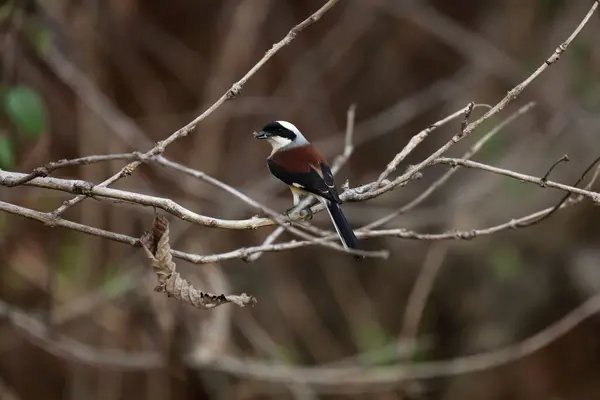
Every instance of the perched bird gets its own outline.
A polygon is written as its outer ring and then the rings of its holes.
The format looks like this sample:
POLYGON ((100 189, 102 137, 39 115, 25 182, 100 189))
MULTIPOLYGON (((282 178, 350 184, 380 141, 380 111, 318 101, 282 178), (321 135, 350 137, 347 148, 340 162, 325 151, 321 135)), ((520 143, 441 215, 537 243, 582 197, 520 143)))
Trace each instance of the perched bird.
POLYGON ((341 242, 345 248, 358 249, 356 237, 340 207, 341 201, 338 195, 333 176, 325 158, 302 134, 293 124, 285 121, 274 121, 263 127, 261 131, 255 132, 254 138, 267 140, 272 145, 272 151, 267 160, 268 168, 273 175, 288 185, 292 193, 294 206, 298 205, 301 196, 312 194, 326 207, 341 242))

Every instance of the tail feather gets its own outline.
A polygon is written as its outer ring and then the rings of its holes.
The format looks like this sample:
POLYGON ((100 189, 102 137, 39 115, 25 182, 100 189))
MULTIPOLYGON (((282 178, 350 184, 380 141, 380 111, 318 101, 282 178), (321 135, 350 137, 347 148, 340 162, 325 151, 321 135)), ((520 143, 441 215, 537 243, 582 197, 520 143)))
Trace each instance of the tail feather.
MULTIPOLYGON (((344 248, 358 249, 357 239, 346 218, 341 209, 340 204, 329 201, 325 199, 322 199, 323 204, 325 205, 334 226, 344 248)), ((361 256, 356 258, 362 258, 361 256)))

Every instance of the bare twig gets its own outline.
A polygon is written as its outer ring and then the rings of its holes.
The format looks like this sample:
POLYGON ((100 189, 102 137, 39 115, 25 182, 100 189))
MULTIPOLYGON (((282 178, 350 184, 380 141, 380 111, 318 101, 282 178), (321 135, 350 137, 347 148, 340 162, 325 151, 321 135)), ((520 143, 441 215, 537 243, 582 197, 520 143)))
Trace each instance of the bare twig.
MULTIPOLYGON (((215 219, 194 213, 170 200, 107 188, 90 187, 80 181, 71 181, 52 178, 36 178, 26 184, 37 186, 69 191, 86 189, 89 194, 119 199, 161 208, 183 219, 206 226, 217 227, 226 227, 230 229, 252 229, 262 226, 273 225, 273 220, 257 218, 236 221, 215 219)), ((459 232, 450 232, 435 234, 422 234, 402 229, 376 230, 359 230, 356 237, 363 238, 389 236, 410 239, 428 240, 471 239, 477 236, 494 233, 506 229, 522 226, 530 226, 529 222, 551 211, 552 208, 488 228, 459 232)), ((283 251, 302 247, 335 239, 335 234, 321 238, 277 244, 267 244, 262 246, 248 247, 221 254, 203 256, 173 251, 173 256, 198 264, 238 258, 245 258, 253 254, 265 251, 283 251)), ((48 225, 65 227, 86 233, 107 238, 132 245, 139 245, 135 238, 110 232, 61 219, 54 216, 5 203, 0 203, 0 209, 40 221, 48 225)), ((504 175, 540 185, 541 178, 535 177, 466 160, 441 158, 436 162, 473 167, 504 175)), ((597 201, 600 195, 598 193, 546 180, 545 185, 597 201)), ((351 199, 372 185, 368 184, 355 189, 351 189, 342 194, 342 198, 351 199)), ((25 174, 11 173, 0 171, 0 184, 6 180, 18 179, 25 174)), ((372 256, 387 256, 387 253, 375 252, 363 252, 372 256)))
MULTIPOLYGON (((170 199, 151 196, 94 185, 88 182, 77 180, 67 180, 48 177, 43 178, 35 178, 24 185, 33 186, 78 194, 83 193, 87 196, 95 196, 109 198, 137 204, 159 208, 183 220, 208 227, 217 228, 246 230, 276 224, 284 225, 286 221, 275 212, 265 207, 273 215, 273 219, 255 217, 247 220, 227 220, 204 216, 196 213, 182 206, 170 199)), ((365 251, 345 248, 332 242, 321 240, 313 240, 313 237, 293 227, 289 226, 285 228, 304 239, 338 251, 369 257, 387 257, 388 251, 365 251)), ((0 185, 4 185, 4 182, 10 182, 21 178, 24 174, 0 171, 0 185)), ((44 224, 53 225, 53 220, 59 218, 52 213, 44 215, 44 224)))
MULTIPOLYGON (((141 246, 138 238, 101 229, 67 220, 60 217, 55 217, 51 214, 33 210, 23 207, 4 202, 0 202, 0 210, 11 214, 16 215, 40 222, 48 226, 55 227, 61 227, 87 234, 103 238, 137 247, 141 246)), ((171 249, 172 256, 196 264, 206 264, 235 259, 244 259, 254 253, 267 251, 272 252, 284 251, 307 246, 334 239, 334 237, 328 237, 326 240, 318 239, 298 241, 282 244, 258 246, 238 249, 230 252, 212 255, 205 255, 193 254, 171 249)), ((386 258, 390 254, 386 251, 356 251, 357 254, 372 257, 386 258)))
POLYGON ((461 127, 460 125, 461 132, 465 133, 464 132, 469 122, 469 120, 474 109, 474 105, 476 105, 472 102, 467 105, 467 106, 464 113, 464 117, 462 121, 461 122, 461 127))
POLYGON ((509 170, 473 161, 453 158, 439 158, 434 162, 438 164, 448 164, 454 167, 458 166, 483 170, 496 174, 507 176, 524 182, 532 183, 544 188, 547 187, 558 189, 575 194, 583 195, 596 203, 600 202, 600 194, 583 189, 547 180, 543 180, 543 178, 524 174, 509 170))
POLYGON ((78 223, 67 220, 60 217, 55 217, 43 212, 32 210, 28 208, 0 201, 0 211, 34 220, 42 223, 48 226, 55 227, 61 227, 87 234, 100 237, 121 243, 128 244, 132 246, 139 246, 139 239, 130 236, 108 231, 101 229, 78 223))
MULTIPOLYGON (((17 179, 7 179, 2 182, 2 186, 13 187, 26 184, 37 177, 45 177, 56 170, 70 166, 85 165, 117 160, 131 160, 148 161, 179 172, 192 176, 197 179, 202 180, 232 195, 254 208, 272 216, 277 219, 279 214, 251 198, 240 191, 209 175, 201 171, 189 168, 181 164, 172 161, 162 156, 158 156, 150 160, 144 160, 144 156, 138 152, 130 153, 86 156, 74 159, 66 159, 55 162, 51 162, 42 167, 36 169, 32 172, 17 179)), ((314 227, 304 227, 322 236, 324 232, 314 227)), ((92 185, 87 183, 82 183, 83 186, 87 186, 92 185)))
MULTIPOLYGON (((549 212, 542 216, 537 219, 531 221, 520 223, 517 226, 521 228, 537 224, 548 218, 560 209, 568 200, 572 193, 568 192, 563 197, 549 212)), ((593 167, 600 161, 600 157, 598 157, 589 165, 574 184, 573 186, 576 187, 584 180, 586 176, 593 167)), ((568 160, 568 157, 565 155, 555 163, 542 179, 544 185, 548 176, 552 169, 562 161, 568 160)), ((597 167, 596 172, 594 177, 586 187, 587 188, 591 187, 597 176, 599 170, 597 167)), ((580 201, 583 197, 581 195, 577 201, 580 201)))
MULTIPOLYGON (((286 230, 305 239, 310 238, 296 229, 287 225, 287 224, 293 221, 288 218, 284 218, 281 214, 270 208, 251 198, 245 194, 229 185, 201 171, 196 170, 175 162, 169 160, 161 156, 155 158, 155 162, 163 166, 185 174, 208 183, 228 193, 244 202, 257 210, 261 211, 269 216, 278 224, 282 230, 286 230)), ((294 221, 297 226, 317 236, 322 236, 328 233, 312 225, 306 224, 301 224, 299 220, 304 219, 304 215, 300 213, 294 221)))
MULTIPOLYGON (((274 224, 271 219, 255 218, 234 221, 217 219, 197 214, 179 205, 171 200, 108 188, 96 187, 81 181, 72 181, 53 178, 36 178, 26 184, 30 185, 72 192, 86 191, 90 195, 112 198, 160 208, 178 217, 201 225, 231 229, 251 229, 274 224)), ((485 234, 490 234, 510 227, 514 228, 516 223, 520 224, 529 222, 536 213, 526 217, 493 227, 465 232, 450 232, 438 234, 420 234, 401 229, 395 229, 375 231, 370 230, 356 232, 359 238, 390 236, 412 239, 431 240, 454 239, 466 239, 485 234)), ((189 261, 201 264, 207 260, 220 260, 246 257, 257 252, 265 251, 282 251, 317 243, 322 243, 335 238, 335 234, 322 238, 274 245, 256 246, 223 253, 216 258, 209 256, 198 256, 180 255, 189 261)), ((54 217, 48 214, 32 212, 23 213, 24 209, 13 206, 11 212, 32 218, 32 213, 42 222, 49 225, 59 225, 131 244, 132 242, 128 236, 115 234, 63 220, 59 223, 53 223, 54 217)), ((540 185, 541 178, 527 175, 467 160, 457 159, 439 158, 436 162, 482 169, 487 171, 504 175, 524 181, 540 185)), ((600 196, 598 193, 546 180, 543 185, 589 198, 596 202, 600 196)), ((345 192, 341 196, 345 200, 360 196, 362 192, 372 185, 368 184, 345 192)), ((11 173, 0 171, 0 183, 20 178, 25 174, 11 173)), ((370 252, 371 256, 384 256, 381 252, 370 252)))
MULTIPOLYGON (((381 226, 389 222, 398 216, 411 210, 421 204, 432 194, 452 177, 457 171, 457 169, 450 169, 414 199, 394 212, 364 226, 364 229, 370 229, 381 226)), ((501 122, 492 129, 480 139, 466 152, 460 158, 467 160, 474 156, 487 142, 512 122, 533 108, 535 102, 530 102, 501 122)))
MULTIPOLYGON (((552 164, 552 165, 540 180, 540 185, 544 186, 546 181, 547 181, 549 176, 556 167, 563 162, 567 162, 570 161, 569 156, 565 154, 560 158, 552 164)), ((578 185, 573 185, 576 186, 578 185)))
POLYGON ((56 170, 72 166, 85 165, 116 160, 129 160, 136 159, 140 156, 135 153, 126 153, 122 154, 94 155, 74 159, 66 160, 66 159, 48 163, 44 166, 36 168, 30 173, 19 179, 9 182, 3 186, 12 187, 22 185, 38 177, 46 177, 56 170))
POLYGON ((480 118, 475 121, 470 123, 449 141, 426 159, 420 163, 412 167, 405 173, 386 185, 381 187, 377 185, 367 193, 365 193, 359 198, 364 199, 383 193, 403 184, 437 159, 451 147, 463 139, 485 121, 505 108, 508 104, 516 99, 524 89, 552 64, 556 62, 587 23, 595 11, 598 6, 598 0, 593 3, 589 11, 580 23, 566 40, 556 48, 552 55, 535 71, 523 81, 508 92, 506 96, 480 118))
MULTIPOLYGON (((563 207, 572 206, 582 201, 586 196, 581 195, 567 202, 569 196, 573 194, 569 191, 562 200, 555 206, 497 225, 491 227, 466 231, 453 231, 437 234, 423 233, 419 233, 403 229, 394 229, 377 231, 362 229, 357 232, 357 237, 363 238, 389 236, 393 236, 406 239, 425 240, 469 240, 479 236, 492 234, 504 230, 522 228, 536 224, 563 207)), ((278 250, 285 246, 289 249, 296 248, 311 244, 308 242, 290 242, 278 245, 278 250)), ((592 162, 575 183, 574 187, 578 186, 589 172, 600 160, 597 159, 592 162)), ((596 168, 594 175, 584 190, 590 193, 589 190, 600 174, 600 166, 596 168)), ((330 240, 336 236, 332 235, 321 240, 330 240)), ((252 252, 257 250, 252 248, 247 248, 246 251, 252 252)))
POLYGON ((35 169, 28 174, 20 178, 10 182, 8 182, 3 186, 11 187, 23 185, 33 179, 50 175, 54 171, 60 168, 76 165, 90 164, 107 161, 116 160, 133 159, 134 155, 130 153, 126 154, 112 154, 97 156, 93 156, 71 159, 73 160, 62 160, 54 162, 51 162, 41 167, 35 169))
POLYGON ((411 138, 409 142, 394 158, 387 166, 385 170, 379 176, 374 187, 379 187, 382 181, 395 171, 399 164, 423 141, 427 138, 430 133, 461 115, 471 114, 472 111, 475 106, 474 103, 469 103, 468 105, 448 116, 434 123, 411 138))
MULTIPOLYGON (((406 304, 400 332, 397 340, 398 344, 406 343, 418 342, 418 338, 419 330, 427 302, 433 289, 435 281, 440 271, 446 257, 448 245, 445 243, 436 242, 431 245, 428 250, 424 261, 418 274, 406 304)), ((411 388, 401 384, 400 389, 406 392, 411 388)))
POLYGON ((354 150, 353 138, 355 129, 356 104, 352 104, 347 111, 346 125, 345 132, 344 146, 342 154, 335 158, 332 164, 331 169, 335 175, 347 162, 352 154, 354 150))
MULTIPOLYGON (((493 234, 508 229, 515 229, 528 227, 541 222, 562 208, 575 205, 581 202, 586 196, 580 194, 577 197, 569 199, 573 192, 567 192, 561 200, 554 206, 498 225, 487 228, 468 231, 457 231, 438 234, 420 234, 403 230, 389 230, 388 232, 394 231, 402 237, 407 239, 432 240, 472 239, 478 236, 493 234)), ((585 178, 594 166, 600 162, 600 157, 597 157, 585 170, 574 184, 573 187, 577 187, 585 178)), ((584 189, 587 193, 596 181, 600 173, 600 166, 596 167, 593 177, 592 177, 584 189)), ((373 235, 376 231, 370 231, 373 235)), ((383 230, 378 233, 383 233, 383 230)))
POLYGON ((403 322, 399 337, 399 340, 416 340, 419 327, 425 307, 426 303, 433 288, 433 283, 439 272, 446 256, 447 250, 447 245, 442 243, 434 243, 428 251, 424 262, 418 275, 407 302, 404 315, 403 322))

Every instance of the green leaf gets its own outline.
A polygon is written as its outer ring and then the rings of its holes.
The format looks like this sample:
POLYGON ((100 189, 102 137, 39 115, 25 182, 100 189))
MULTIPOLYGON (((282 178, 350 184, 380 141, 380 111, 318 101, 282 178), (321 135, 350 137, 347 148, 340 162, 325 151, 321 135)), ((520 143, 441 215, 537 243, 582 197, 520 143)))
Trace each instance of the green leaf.
POLYGON ((33 89, 23 86, 18 86, 9 89, 6 93, 4 99, 4 104, 5 112, 14 124, 31 137, 36 138, 40 136, 44 131, 46 126, 46 111, 44 102, 40 96, 33 89))
POLYGON ((14 164, 14 153, 13 144, 10 138, 5 136, 0 136, 0 169, 11 169, 14 164))

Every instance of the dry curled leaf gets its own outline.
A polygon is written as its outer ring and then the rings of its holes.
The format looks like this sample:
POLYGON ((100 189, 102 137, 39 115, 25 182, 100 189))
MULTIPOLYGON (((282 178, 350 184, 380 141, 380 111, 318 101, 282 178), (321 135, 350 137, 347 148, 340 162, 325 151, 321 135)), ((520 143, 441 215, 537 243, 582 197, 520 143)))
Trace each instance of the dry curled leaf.
POLYGON ((153 226, 145 232, 140 239, 143 248, 153 267, 157 277, 158 283, 155 290, 159 292, 165 292, 169 297, 173 297, 198 308, 206 309, 213 308, 226 303, 233 303, 241 307, 255 304, 257 300, 253 297, 244 293, 237 295, 231 295, 206 293, 195 288, 176 271, 176 265, 173 261, 169 241, 169 227, 168 220, 162 216, 155 215, 153 226))

